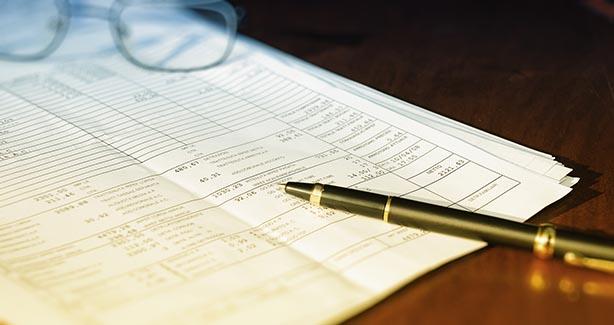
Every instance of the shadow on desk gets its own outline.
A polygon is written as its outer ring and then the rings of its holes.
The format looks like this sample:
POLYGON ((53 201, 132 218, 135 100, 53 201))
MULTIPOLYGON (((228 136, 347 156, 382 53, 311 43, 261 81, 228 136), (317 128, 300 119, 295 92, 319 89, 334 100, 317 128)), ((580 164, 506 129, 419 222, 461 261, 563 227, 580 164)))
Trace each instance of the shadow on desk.
POLYGON ((610 233, 605 232, 601 229, 583 226, 583 223, 577 223, 578 219, 584 219, 580 216, 563 218, 561 217, 571 210, 581 205, 598 196, 604 194, 592 188, 599 180, 602 173, 593 170, 588 166, 580 164, 564 157, 556 157, 560 162, 573 169, 571 176, 580 178, 579 182, 573 186, 573 190, 564 198, 547 207, 539 213, 529 219, 529 223, 537 224, 547 222, 560 223, 560 225, 597 233, 604 235, 614 235, 610 233))

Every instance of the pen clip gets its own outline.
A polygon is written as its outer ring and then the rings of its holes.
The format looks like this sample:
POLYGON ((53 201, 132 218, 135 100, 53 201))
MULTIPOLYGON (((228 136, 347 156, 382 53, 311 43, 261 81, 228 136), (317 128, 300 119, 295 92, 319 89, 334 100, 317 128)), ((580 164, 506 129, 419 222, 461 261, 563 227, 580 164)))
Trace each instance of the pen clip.
POLYGON ((583 255, 576 253, 570 252, 565 253, 563 258, 566 263, 575 266, 583 267, 609 273, 614 273, 614 261, 612 261, 601 259, 584 257, 583 255))

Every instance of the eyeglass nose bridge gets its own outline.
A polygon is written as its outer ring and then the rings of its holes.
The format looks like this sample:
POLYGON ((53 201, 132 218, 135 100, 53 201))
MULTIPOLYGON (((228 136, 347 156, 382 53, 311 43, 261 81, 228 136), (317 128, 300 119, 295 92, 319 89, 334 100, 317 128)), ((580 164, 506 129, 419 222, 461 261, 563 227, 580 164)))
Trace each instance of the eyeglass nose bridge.
MULTIPOLYGON (((206 69, 222 62, 229 56, 233 48, 236 35, 238 19, 235 7, 226 1, 222 0, 192 0, 160 2, 162 3, 150 2, 138 3, 137 6, 133 6, 120 0, 115 0, 110 9, 111 34, 120 53, 129 61, 136 65, 146 69, 170 72, 186 72, 206 69), (139 33, 134 31, 133 26, 124 22, 124 13, 132 8, 138 8, 139 3, 144 10, 153 9, 158 10, 165 7, 172 8, 178 8, 180 4, 190 9, 209 11, 217 16, 224 22, 225 26, 220 35, 226 35, 227 40, 223 47, 220 47, 219 54, 215 58, 203 63, 187 67, 178 67, 164 66, 159 62, 167 62, 167 57, 155 62, 149 62, 141 56, 133 51, 126 42, 133 36, 135 37, 134 42, 138 43, 138 36, 133 35, 139 33)), ((174 56, 173 52, 162 52, 174 56)))
POLYGON ((75 4, 71 6, 71 16, 75 17, 96 18, 106 20, 111 20, 112 12, 110 8, 100 6, 91 4, 75 4))

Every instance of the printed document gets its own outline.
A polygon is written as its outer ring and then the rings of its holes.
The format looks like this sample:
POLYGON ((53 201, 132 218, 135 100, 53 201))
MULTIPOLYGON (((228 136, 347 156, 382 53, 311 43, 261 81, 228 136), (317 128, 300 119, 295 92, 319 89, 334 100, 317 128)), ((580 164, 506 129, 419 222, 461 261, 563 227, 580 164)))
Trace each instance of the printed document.
POLYGON ((481 242, 431 233, 319 207, 283 193, 278 184, 287 181, 330 183, 405 197, 522 222, 571 190, 553 177, 517 165, 419 121, 387 109, 379 103, 332 85, 263 51, 241 51, 242 46, 226 63, 208 70, 184 74, 152 72, 135 67, 118 55, 82 60, 23 65, 0 63, 7 72, 0 83, 0 258, 0 321, 17 324, 187 324, 252 322, 283 323, 334 322, 352 316, 427 271, 486 245, 481 242))

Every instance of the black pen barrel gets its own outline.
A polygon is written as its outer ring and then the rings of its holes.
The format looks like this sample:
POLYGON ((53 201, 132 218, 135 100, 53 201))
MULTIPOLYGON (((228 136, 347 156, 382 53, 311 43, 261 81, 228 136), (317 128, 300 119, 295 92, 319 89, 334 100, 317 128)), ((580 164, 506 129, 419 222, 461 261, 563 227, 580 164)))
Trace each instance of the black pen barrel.
MULTIPOLYGON (((392 198, 388 221, 394 223, 457 236, 485 241, 492 244, 509 245, 527 249, 533 249, 538 231, 538 226, 485 216, 462 210, 456 210, 400 198, 392 198)), ((572 253, 587 257, 608 260, 614 260, 614 239, 561 229, 556 229, 553 245, 553 256, 564 257, 566 253, 572 253)))
POLYGON ((556 238, 554 246, 554 255, 557 256, 562 257, 567 253, 573 253, 580 254, 585 257, 588 257, 612 261, 614 261, 614 239, 561 229, 556 229, 556 238))
MULTIPOLYGON (((540 238, 540 227, 534 225, 522 223, 486 216, 463 210, 458 210, 402 198, 394 197, 341 187, 327 185, 290 182, 285 187, 286 192, 310 201, 315 204, 370 217, 381 219, 388 222, 435 232, 484 241, 493 244, 513 246, 525 249, 534 250, 540 238)), ((567 252, 586 257, 610 260, 614 260, 614 239, 602 237, 570 231, 553 228, 552 242, 548 242, 544 249, 553 249, 549 254, 563 258, 567 252)))
MULTIPOLYGON (((487 217, 473 213, 396 197, 391 197, 387 222, 423 229, 430 231, 484 241, 494 244, 500 244, 517 246, 523 248, 531 248, 537 230, 536 226, 495 218, 487 217)), ((384 219, 384 213, 389 196, 330 185, 324 185, 321 194, 320 205, 378 219, 384 219)), ((286 187, 294 188, 291 182, 286 187)), ((297 185, 301 188, 305 185, 297 185)))
MULTIPOLYGON (((537 230, 536 226, 514 222, 502 219, 487 217, 466 211, 458 210, 396 197, 390 198, 389 211, 386 221, 393 223, 461 237, 485 241, 494 244, 500 244, 516 246, 523 248, 531 248, 537 230)), ((330 185, 311 184, 291 182, 285 185, 286 192, 310 201, 319 205, 331 208, 374 218, 383 219, 389 197, 385 195, 330 185), (314 202, 314 195, 317 202, 314 202)))
POLYGON ((320 205, 352 213, 375 218, 381 217, 386 205, 389 196, 374 193, 327 185, 321 195, 320 205))
POLYGON ((481 240, 493 244, 509 245, 531 250, 538 227, 533 225, 515 222, 497 218, 488 217, 470 212, 443 207, 395 197, 391 201, 390 210, 388 218, 389 222, 426 230, 472 239, 481 240))

